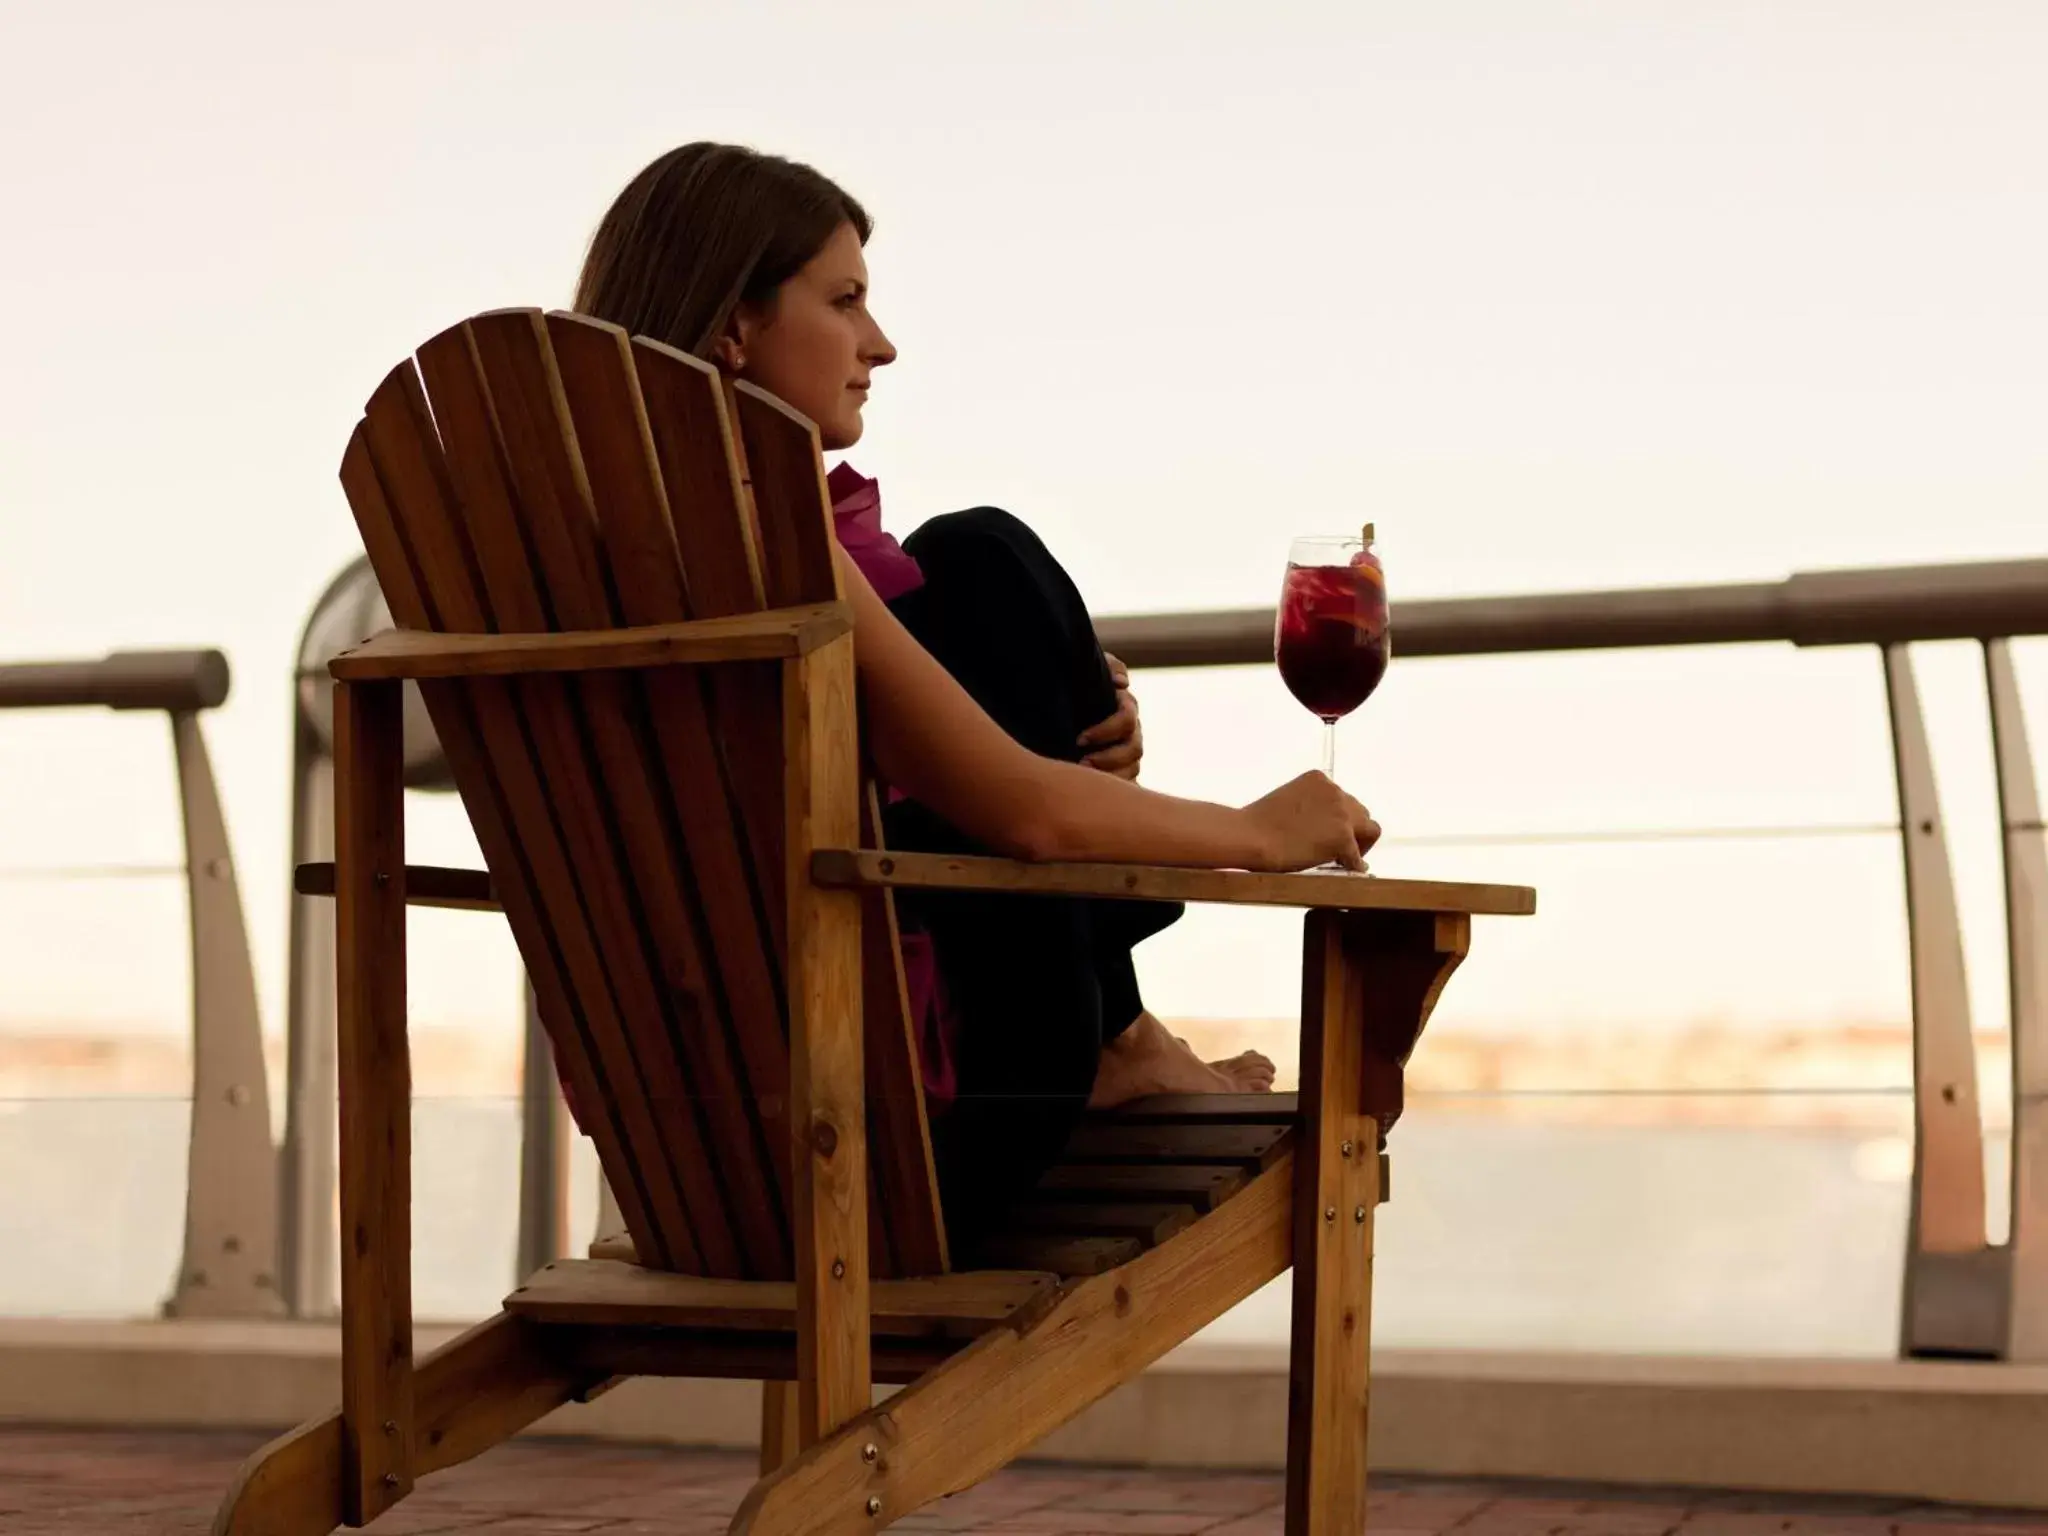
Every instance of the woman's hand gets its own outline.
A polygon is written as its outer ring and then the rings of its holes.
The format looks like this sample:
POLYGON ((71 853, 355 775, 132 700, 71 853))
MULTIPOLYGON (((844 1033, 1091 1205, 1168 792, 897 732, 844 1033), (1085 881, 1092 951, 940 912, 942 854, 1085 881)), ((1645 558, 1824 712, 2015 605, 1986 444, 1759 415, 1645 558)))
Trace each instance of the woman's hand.
POLYGON ((1256 868, 1273 871, 1298 871, 1333 859, 1354 871, 1365 870, 1364 854, 1377 842, 1381 830, 1364 806, 1320 772, 1307 772, 1244 808, 1242 814, 1252 821, 1263 858, 1256 868))
POLYGON ((1129 671, 1117 657, 1104 653, 1119 706, 1113 715, 1082 733, 1077 744, 1090 751, 1081 759, 1084 764, 1131 781, 1137 780, 1143 751, 1143 738, 1137 702, 1129 687, 1129 671))

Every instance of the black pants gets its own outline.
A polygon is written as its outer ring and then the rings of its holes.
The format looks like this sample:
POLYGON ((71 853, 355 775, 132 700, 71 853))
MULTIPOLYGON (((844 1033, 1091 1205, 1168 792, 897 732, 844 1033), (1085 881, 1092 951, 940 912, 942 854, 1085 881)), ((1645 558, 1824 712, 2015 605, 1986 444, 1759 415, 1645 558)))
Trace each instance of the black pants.
MULTIPOLYGON (((933 1128, 943 1201, 952 1245, 965 1257, 1009 1202, 1028 1191, 1061 1150, 1085 1107, 1104 1046, 1143 1011, 1130 949, 1181 916, 1180 904, 973 894, 905 893, 902 915, 931 934, 945 985, 959 1020, 956 1065, 959 1099, 933 1128)), ((889 604, 912 634, 1017 742, 1044 757, 1078 762, 1080 733, 1115 713, 1115 692, 1085 604, 1067 574, 1028 527, 999 509, 981 508, 933 518, 904 541, 924 572, 926 584, 889 604)), ((915 802, 899 802, 884 815, 889 846, 928 852, 985 853, 990 851, 915 802)))

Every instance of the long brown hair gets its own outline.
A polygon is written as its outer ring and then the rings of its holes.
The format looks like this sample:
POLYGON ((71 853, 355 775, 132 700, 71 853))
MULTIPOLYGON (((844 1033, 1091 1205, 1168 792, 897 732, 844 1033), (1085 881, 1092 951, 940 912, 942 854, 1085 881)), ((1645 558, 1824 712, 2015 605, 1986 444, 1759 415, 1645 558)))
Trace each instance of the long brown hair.
POLYGON ((808 165, 734 145, 698 141, 666 152, 638 173, 614 201, 594 232, 577 287, 574 309, 705 358, 740 302, 766 303, 779 287, 810 261, 842 223, 851 223, 865 244, 872 224, 859 202, 808 165))

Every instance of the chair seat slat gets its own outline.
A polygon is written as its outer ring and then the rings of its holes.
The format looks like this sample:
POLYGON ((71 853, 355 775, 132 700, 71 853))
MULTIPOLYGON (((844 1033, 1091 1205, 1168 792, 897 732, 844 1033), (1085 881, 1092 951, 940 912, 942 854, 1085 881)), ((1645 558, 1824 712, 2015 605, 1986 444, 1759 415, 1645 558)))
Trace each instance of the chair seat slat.
POLYGON ((1201 1211, 1211 1210, 1244 1187, 1248 1176, 1238 1168, 1228 1166, 1060 1165, 1044 1175, 1032 1193, 1036 1202, 1184 1202, 1201 1211))
MULTIPOLYGON (((793 1281, 737 1281, 670 1274, 619 1260, 560 1260, 536 1272, 506 1299, 506 1309, 541 1322, 768 1331, 794 1329, 797 1300, 793 1281)), ((876 1334, 902 1337, 928 1334, 968 1337, 1044 1303, 1058 1287, 1058 1277, 1046 1271, 979 1271, 965 1274, 877 1281, 870 1291, 870 1325, 876 1334)))

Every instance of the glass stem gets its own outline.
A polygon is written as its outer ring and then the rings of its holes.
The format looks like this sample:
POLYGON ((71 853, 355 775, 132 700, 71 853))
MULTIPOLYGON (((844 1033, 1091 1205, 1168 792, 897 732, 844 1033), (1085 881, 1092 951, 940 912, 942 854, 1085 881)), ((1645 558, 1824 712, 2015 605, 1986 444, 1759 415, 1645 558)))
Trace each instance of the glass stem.
POLYGON ((1336 746, 1337 736, 1335 719, 1325 719, 1322 770, 1326 777, 1334 781, 1336 776, 1336 746))

